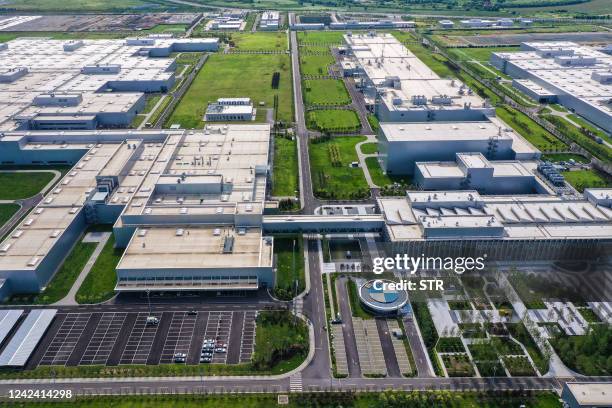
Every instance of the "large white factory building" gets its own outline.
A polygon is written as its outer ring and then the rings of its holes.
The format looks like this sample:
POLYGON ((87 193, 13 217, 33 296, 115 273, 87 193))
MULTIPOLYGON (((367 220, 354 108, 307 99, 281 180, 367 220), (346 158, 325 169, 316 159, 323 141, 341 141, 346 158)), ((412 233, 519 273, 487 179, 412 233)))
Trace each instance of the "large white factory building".
POLYGON ((216 38, 194 39, 178 39, 167 37, 145 37, 120 40, 55 40, 44 38, 19 38, 0 45, 0 131, 25 130, 47 130, 62 129, 67 130, 127 127, 138 113, 145 108, 145 92, 166 92, 174 86, 176 61, 168 56, 175 52, 192 52, 217 51, 219 42, 216 38))
POLYGON ((560 103, 608 132, 612 132, 612 56, 590 47, 570 42, 527 42, 521 44, 522 52, 501 52, 492 54, 491 63, 503 72, 516 79, 513 85, 534 99, 543 102, 560 103))

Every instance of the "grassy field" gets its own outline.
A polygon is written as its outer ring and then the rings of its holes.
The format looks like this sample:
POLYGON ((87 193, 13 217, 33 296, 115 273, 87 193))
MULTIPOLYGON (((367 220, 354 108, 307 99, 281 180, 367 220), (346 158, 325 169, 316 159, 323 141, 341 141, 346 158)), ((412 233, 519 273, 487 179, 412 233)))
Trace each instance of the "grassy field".
MULTIPOLYGON (((338 394, 329 392, 319 393, 290 395, 289 402, 285 407, 294 408, 314 406, 319 407, 371 408, 433 406, 441 408, 505 408, 523 406, 530 408, 562 408, 558 395, 545 392, 534 394, 525 391, 520 396, 485 394, 440 391, 407 393, 399 391, 387 391, 374 393, 338 394), (387 401, 395 401, 393 406, 387 401)), ((277 394, 263 394, 246 395, 183 395, 111 396, 81 397, 69 400, 53 401, 54 400, 19 402, 9 401, 4 404, 6 408, 28 407, 81 408, 152 408, 176 406, 183 408, 267 408, 277 406, 277 394)))
POLYGON ((281 51, 288 50, 289 45, 288 44, 287 34, 284 32, 258 32, 254 33, 248 32, 241 32, 239 33, 232 33, 230 36, 230 41, 234 43, 234 47, 238 50, 243 51, 281 51))
POLYGON ((378 144, 373 142, 374 143, 366 143, 361 145, 360 148, 362 153, 365 154, 376 154, 378 151, 378 144))
POLYGON ((305 286, 305 273, 302 235, 278 235, 274 237, 274 253, 276 257, 276 265, 277 269, 275 290, 275 295, 279 298, 285 300, 289 300, 293 298, 295 287, 295 280, 298 279, 298 294, 302 292, 305 286), (293 269, 293 255, 294 241, 295 243, 295 273, 293 269))
POLYGON ((76 299, 78 303, 99 303, 107 300, 114 296, 114 290, 116 283, 116 273, 115 269, 121 257, 123 250, 114 248, 115 240, 114 235, 111 236, 98 257, 91 270, 83 282, 76 295, 76 299))
POLYGON ((497 116, 509 125, 537 148, 543 151, 548 151, 561 150, 566 148, 565 143, 558 139, 553 135, 520 112, 512 108, 504 106, 496 110, 497 116))
POLYGON ((351 162, 359 160, 354 146, 366 138, 353 136, 351 137, 335 137, 327 141, 316 143, 311 143, 309 147, 310 161, 314 193, 317 197, 340 199, 362 198, 369 195, 368 186, 361 168, 354 168, 349 166, 351 162), (332 158, 332 151, 337 152, 337 159, 332 158))
POLYGON ((44 171, 38 172, 17 173, 5 172, 0 172, 0 200, 12 200, 28 198, 37 194, 53 179, 54 175, 53 173, 44 171))
POLYGON ((411 184, 412 180, 409 177, 391 176, 384 174, 382 169, 376 157, 367 157, 366 160, 366 164, 372 180, 377 186, 382 187, 391 184, 395 183, 406 184, 411 184))
POLYGON ((602 130, 591 124, 579 116, 575 114, 571 114, 567 116, 567 117, 574 122, 587 129, 608 142, 612 143, 612 137, 602 130))
POLYGON ((304 93, 304 102, 308 105, 346 105, 351 103, 351 98, 342 80, 330 79, 317 79, 315 80, 304 80, 302 86, 304 93))
POLYGON ((4 225, 15 213, 19 210, 20 206, 16 204, 0 204, 0 226, 4 225))
POLYGON ((585 188, 607 188, 612 187, 612 178, 608 177, 606 174, 595 169, 590 169, 586 170, 568 171, 560 173, 564 176, 565 180, 580 192, 584 191, 585 188))
POLYGON ((566 162, 572 159, 579 163, 589 163, 589 159, 588 159, 581 155, 570 153, 556 153, 552 154, 546 154, 542 155, 542 160, 546 161, 557 162, 562 162, 560 161, 566 162))
POLYGON ((343 35, 346 33, 339 31, 304 31, 299 33, 298 31, 297 36, 299 44, 307 43, 312 44, 343 44, 344 42, 343 35))
POLYGON ((300 55, 300 71, 302 75, 327 75, 328 71, 328 67, 334 63, 334 57, 330 54, 322 55, 312 54, 310 55, 300 55))
POLYGON ((550 115, 542 115, 540 116, 553 124, 557 129, 560 132, 565 136, 578 144, 598 158, 605 161, 612 161, 612 149, 603 144, 599 144, 588 136, 580 129, 565 119, 558 116, 550 115))
MULTIPOLYGON (((202 119, 207 105, 220 97, 250 97, 257 106, 258 112, 273 107, 274 94, 279 96, 279 120, 287 122, 292 120, 292 88, 289 56, 282 54, 265 55, 239 54, 215 54, 210 57, 196 77, 194 81, 168 120, 167 124, 179 123, 183 128, 195 128, 205 125, 202 119), (278 89, 272 89, 271 85, 273 72, 280 72, 280 81, 278 89), (261 101, 265 102, 265 106, 258 106, 261 101)), ((258 114, 258 118, 265 119, 265 115, 258 114)))
POLYGON ((272 185, 272 196, 283 197, 289 196, 293 197, 297 195, 298 185, 298 173, 297 150, 297 145, 296 141, 282 137, 276 137, 274 141, 274 163, 272 185))
POLYGON ((450 48, 447 52, 461 61, 465 61, 474 60, 484 62, 488 62, 492 53, 497 52, 515 52, 520 50, 520 47, 507 46, 509 47, 498 47, 476 48, 450 48))
POLYGON ((309 128, 319 130, 324 132, 327 131, 332 132, 337 131, 351 132, 359 130, 361 126, 359 118, 356 112, 352 110, 314 110, 307 113, 307 123, 309 128))

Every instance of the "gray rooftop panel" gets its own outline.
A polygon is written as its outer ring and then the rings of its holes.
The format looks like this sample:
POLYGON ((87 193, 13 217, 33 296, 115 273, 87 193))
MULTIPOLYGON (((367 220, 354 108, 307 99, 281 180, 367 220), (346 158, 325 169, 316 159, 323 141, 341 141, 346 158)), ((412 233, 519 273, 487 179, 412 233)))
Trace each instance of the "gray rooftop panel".
POLYGON ((23 314, 23 310, 0 310, 0 346, 8 335, 21 315, 23 314))
POLYGON ((17 331, 0 356, 0 366, 24 366, 53 320, 57 312, 57 309, 37 309, 30 312, 17 331))

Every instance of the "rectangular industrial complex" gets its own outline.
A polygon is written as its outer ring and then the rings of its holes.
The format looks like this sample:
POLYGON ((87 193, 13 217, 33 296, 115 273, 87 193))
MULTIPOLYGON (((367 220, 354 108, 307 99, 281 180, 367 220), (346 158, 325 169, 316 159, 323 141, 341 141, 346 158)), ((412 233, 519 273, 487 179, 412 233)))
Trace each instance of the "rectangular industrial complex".
POLYGON ((127 127, 145 105, 144 92, 165 92, 171 89, 175 82, 175 59, 170 57, 171 53, 215 51, 219 48, 217 38, 187 39, 144 37, 121 40, 55 40, 44 38, 20 38, 3 44, 0 48, 0 131, 22 130, 89 129, 108 127, 127 127))
POLYGON ((118 279, 117 290, 144 290, 152 287, 169 290, 208 289, 255 289, 273 284, 272 265, 273 240, 262 235, 262 217, 266 186, 270 132, 269 124, 209 126, 197 132, 177 131, 95 131, 7 133, 0 140, 0 158, 3 163, 23 164, 59 162, 75 165, 61 181, 0 245, 0 276, 3 280, 1 294, 37 292, 45 287, 72 246, 84 231, 87 224, 113 223, 117 246, 127 248, 117 269, 118 279))
POLYGON ((495 109, 457 79, 440 77, 390 34, 369 34, 345 35, 350 60, 345 66, 356 79, 371 110, 375 112, 381 124, 379 134, 379 160, 386 173, 411 175, 415 173, 415 163, 431 161, 454 161, 456 153, 480 153, 490 160, 531 160, 539 158, 540 152, 503 122, 495 117, 495 109))
POLYGON ((516 79, 513 85, 537 101, 562 104, 608 132, 612 132, 612 56, 590 47, 569 42, 528 42, 521 45, 522 52, 498 52, 491 55, 491 63, 503 72, 516 79))

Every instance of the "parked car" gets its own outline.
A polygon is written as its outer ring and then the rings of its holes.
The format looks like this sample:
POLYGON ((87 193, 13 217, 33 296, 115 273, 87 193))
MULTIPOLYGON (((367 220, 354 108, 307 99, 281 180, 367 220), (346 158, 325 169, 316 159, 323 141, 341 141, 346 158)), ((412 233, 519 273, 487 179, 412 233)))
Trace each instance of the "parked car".
POLYGON ((225 347, 217 347, 216 349, 215 347, 215 352, 220 353, 225 353, 227 352, 227 348, 225 347))

